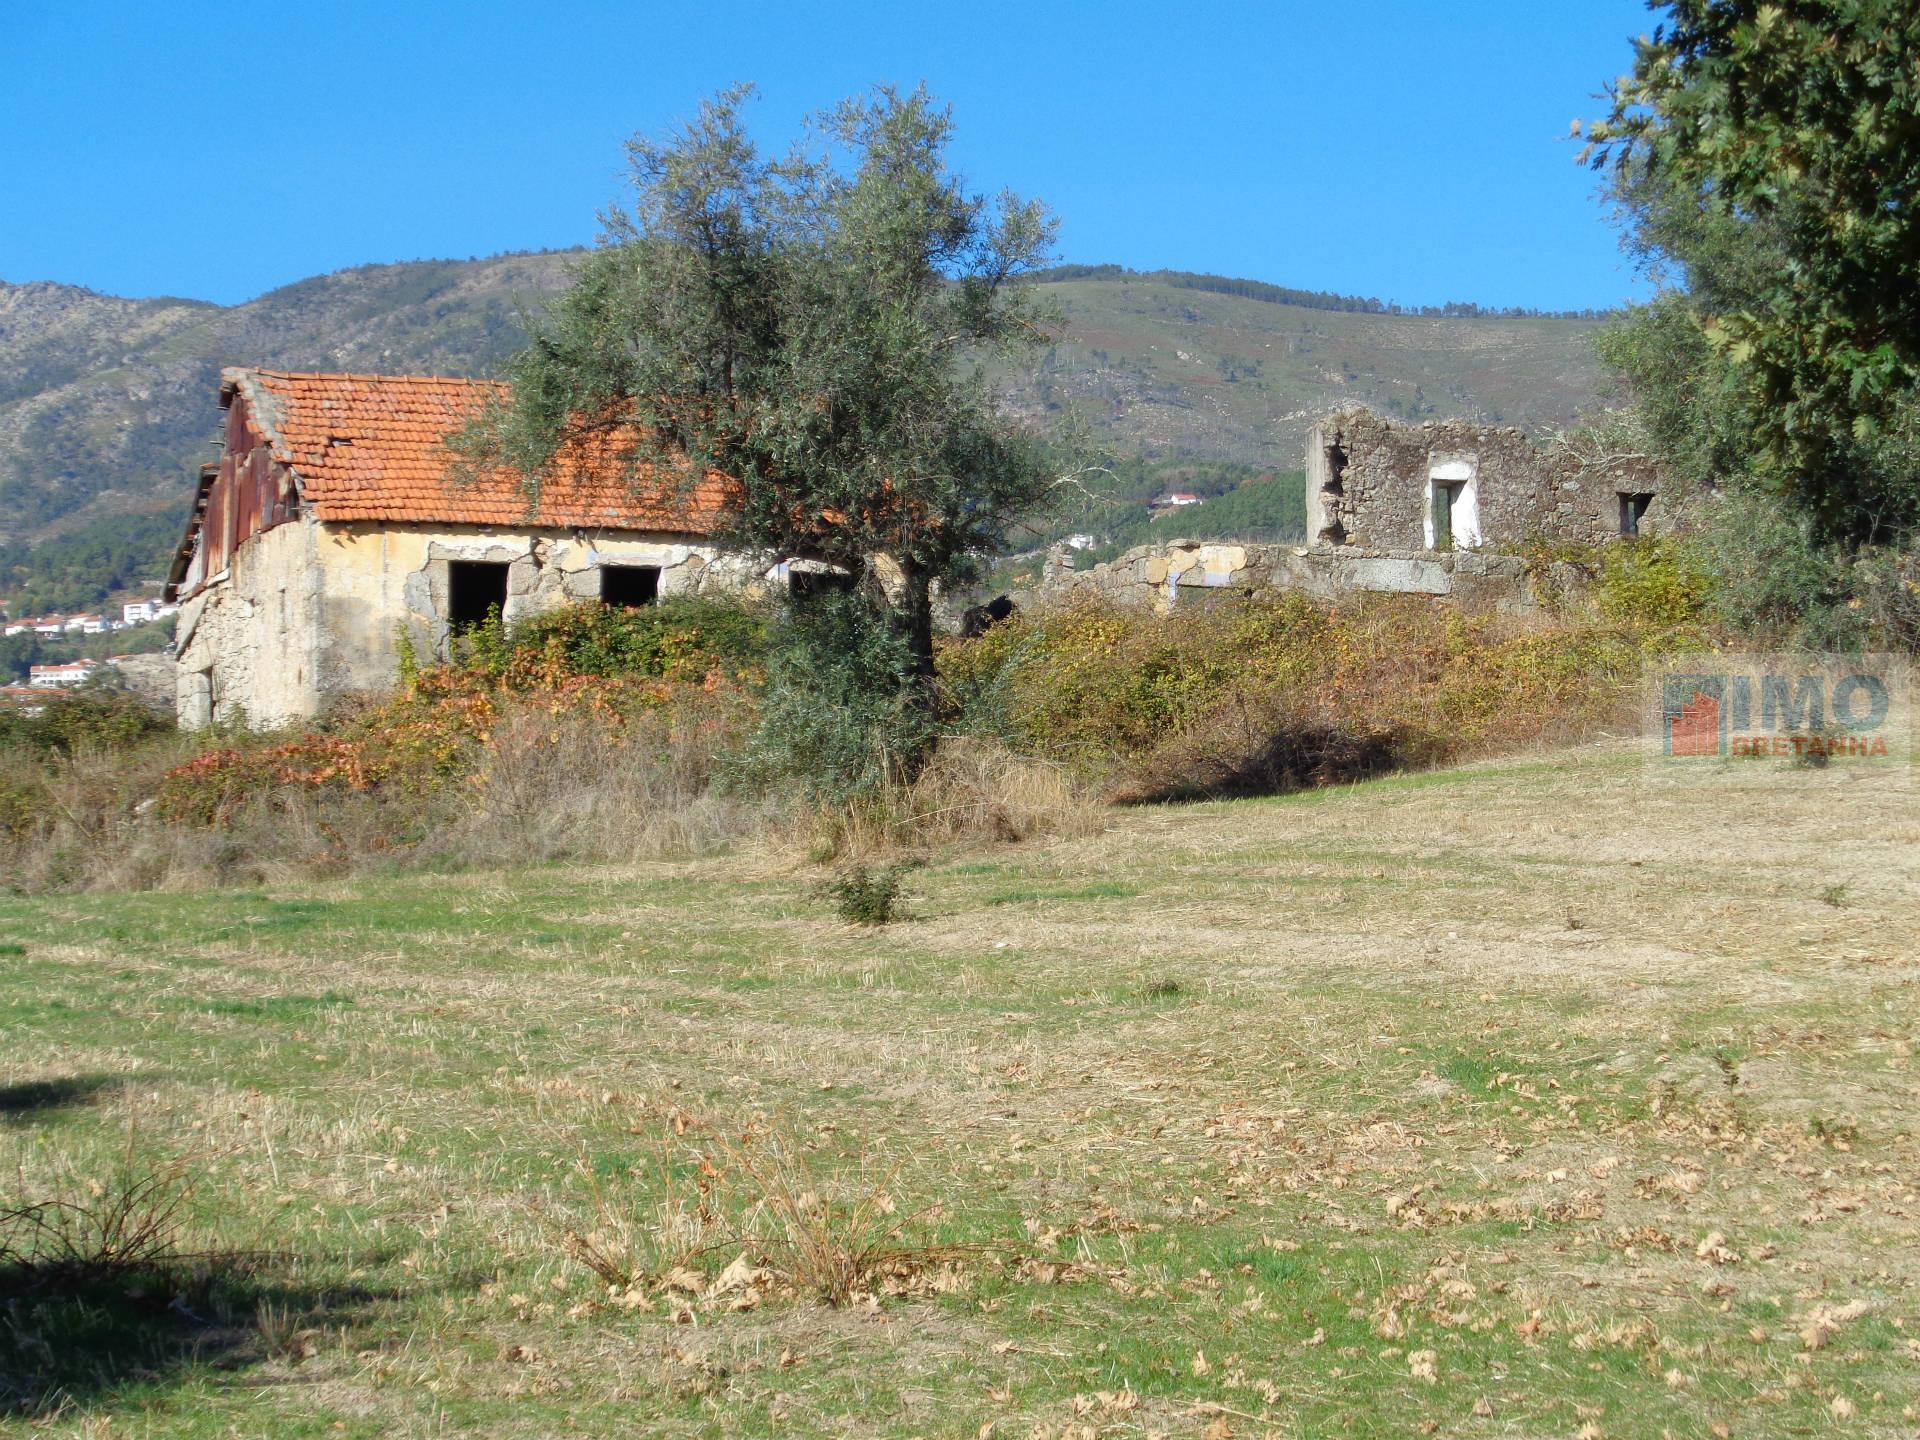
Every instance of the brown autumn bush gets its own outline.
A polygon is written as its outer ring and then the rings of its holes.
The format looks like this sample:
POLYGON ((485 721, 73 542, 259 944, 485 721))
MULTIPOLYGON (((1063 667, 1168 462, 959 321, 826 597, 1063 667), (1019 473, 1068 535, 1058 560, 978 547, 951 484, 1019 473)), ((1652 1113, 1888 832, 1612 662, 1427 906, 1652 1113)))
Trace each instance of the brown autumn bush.
POLYGON ((1416 596, 1365 596, 1335 605, 1292 593, 1161 616, 1089 601, 1025 612, 976 640, 951 642, 943 653, 943 677, 957 725, 999 735, 1018 754, 1053 761, 1074 779, 1122 802, 1279 792, 1549 743, 1565 743, 1635 722, 1638 680, 1645 660, 1683 643, 1691 633, 1666 617, 1472 614, 1416 596))
POLYGON ((667 1106, 668 1119, 644 1162, 604 1167, 584 1155, 575 1173, 586 1194, 585 1204, 550 1195, 533 1209, 566 1257, 604 1285, 607 1302, 626 1309, 665 1294, 741 1311, 771 1295, 839 1307, 863 1295, 912 1292, 963 1261, 1007 1254, 1006 1246, 946 1243, 930 1236, 928 1218, 905 1205, 899 1197, 902 1163, 849 1162, 823 1156, 817 1137, 779 1119, 696 1117, 667 1106))
POLYGON ((761 806, 711 783, 754 710, 744 655, 753 635, 725 630, 710 607, 680 606, 666 621, 597 617, 532 626, 519 649, 503 635, 454 664, 413 671, 394 697, 354 707, 305 732, 107 737, 86 730, 72 746, 0 748, 0 865, 16 890, 144 889, 281 882, 375 868, 521 863, 575 856, 611 859, 708 851, 753 828, 761 806))
POLYGON ((933 847, 1088 834, 1101 828, 1101 804, 1281 792, 1584 737, 1636 724, 1636 681, 1647 658, 1696 638, 1686 580, 1649 549, 1608 604, 1536 615, 1472 614, 1416 596, 1370 596, 1335 605, 1292 593, 1159 615, 1089 603, 1030 609, 976 639, 948 641, 941 651, 945 738, 920 773, 834 803, 754 784, 741 758, 758 712, 760 620, 732 623, 710 605, 670 617, 566 615, 517 637, 491 634, 458 664, 411 671, 401 692, 303 734, 121 737, 81 726, 65 748, 0 748, 0 863, 14 889, 132 889, 267 883, 363 870, 705 853, 747 836, 852 863, 933 847))

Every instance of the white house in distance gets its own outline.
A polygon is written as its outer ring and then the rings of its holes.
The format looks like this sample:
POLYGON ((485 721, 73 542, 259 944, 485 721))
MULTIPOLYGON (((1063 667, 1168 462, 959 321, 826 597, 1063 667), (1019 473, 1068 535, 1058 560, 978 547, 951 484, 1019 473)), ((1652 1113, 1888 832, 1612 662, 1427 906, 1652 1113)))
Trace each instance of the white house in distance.
POLYGON ((65 664, 45 665, 35 665, 30 668, 29 687, 41 689, 70 687, 82 684, 101 668, 100 662, 85 659, 65 664))
POLYGON ((124 604, 122 619, 113 619, 104 614, 84 613, 68 616, 53 615, 8 620, 0 630, 7 637, 30 632, 49 638, 108 633, 159 620, 177 612, 179 606, 160 600, 145 600, 124 604))

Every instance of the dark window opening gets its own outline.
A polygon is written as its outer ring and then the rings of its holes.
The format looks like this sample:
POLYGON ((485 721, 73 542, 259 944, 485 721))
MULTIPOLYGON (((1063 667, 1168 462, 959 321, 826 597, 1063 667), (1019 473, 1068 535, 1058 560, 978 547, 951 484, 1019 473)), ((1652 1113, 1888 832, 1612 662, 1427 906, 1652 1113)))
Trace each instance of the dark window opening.
POLYGON ((497 562, 450 561, 448 571, 448 596, 447 619, 454 631, 468 629, 486 622, 490 612, 504 613, 507 596, 509 564, 497 562))
POLYGON ((1459 485, 1446 485, 1435 483, 1433 487, 1433 549, 1440 551, 1447 551, 1453 548, 1452 512, 1454 503, 1464 486, 1459 485))
POLYGON ((802 602, 816 596, 833 593, 850 594, 855 590, 855 577, 847 572, 789 569, 789 593, 794 602, 802 602))
POLYGON ((1636 537, 1640 532, 1641 523, 1654 497, 1651 493, 1631 493, 1621 492, 1619 496, 1619 514, 1620 534, 1624 537, 1636 537))
POLYGON ((1338 436, 1334 442, 1326 447, 1325 452, 1328 478, 1323 484, 1322 489, 1324 493, 1338 495, 1343 493, 1343 476, 1349 462, 1349 456, 1342 446, 1338 436))
POLYGON ((601 567, 601 601, 608 605, 629 608, 638 608, 656 604, 659 598, 660 568, 655 566, 605 565, 601 567))

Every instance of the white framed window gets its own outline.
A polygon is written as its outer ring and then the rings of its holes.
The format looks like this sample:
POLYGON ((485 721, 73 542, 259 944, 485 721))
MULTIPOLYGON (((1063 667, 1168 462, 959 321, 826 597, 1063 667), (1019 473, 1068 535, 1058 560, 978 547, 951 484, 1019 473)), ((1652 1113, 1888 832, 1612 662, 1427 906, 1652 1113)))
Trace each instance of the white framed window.
POLYGON ((1483 543, 1478 514, 1476 466, 1473 461, 1457 459, 1430 463, 1424 519, 1425 548, 1439 550, 1476 547, 1483 543))

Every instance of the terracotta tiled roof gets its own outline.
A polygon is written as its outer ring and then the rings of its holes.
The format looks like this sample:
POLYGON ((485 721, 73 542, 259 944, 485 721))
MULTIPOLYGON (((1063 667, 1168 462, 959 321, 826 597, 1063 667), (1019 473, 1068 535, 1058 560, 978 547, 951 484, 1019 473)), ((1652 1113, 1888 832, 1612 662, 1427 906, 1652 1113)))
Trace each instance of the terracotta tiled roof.
POLYGON ((689 484, 687 476, 642 477, 631 483, 621 473, 615 435, 596 448, 578 447, 563 455, 541 485, 538 506, 532 510, 516 475, 502 470, 462 484, 447 478, 451 455, 444 444, 492 395, 505 395, 506 387, 497 383, 444 377, 298 373, 231 367, 223 372, 223 387, 244 397, 251 417, 275 453, 299 478, 302 496, 324 521, 384 521, 516 526, 616 528, 709 535, 727 506, 727 479, 714 471, 689 484))

